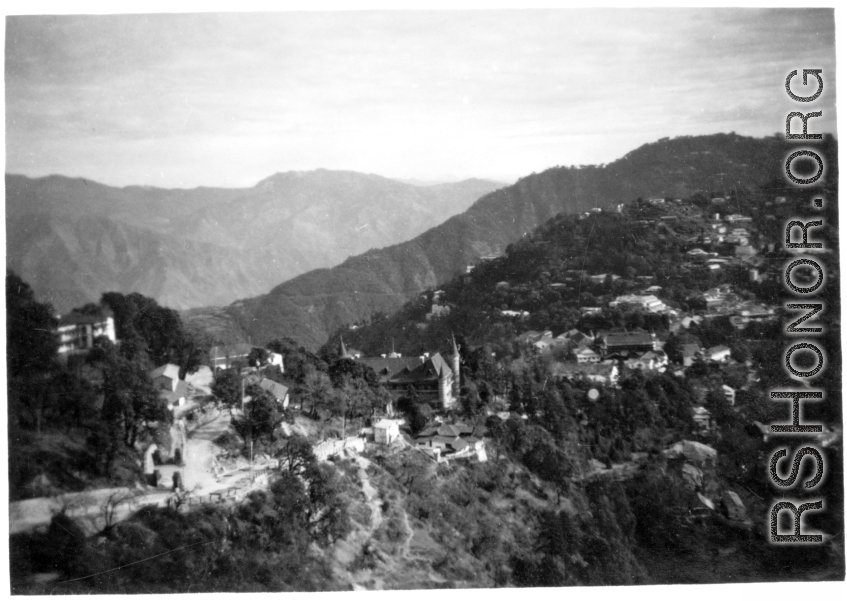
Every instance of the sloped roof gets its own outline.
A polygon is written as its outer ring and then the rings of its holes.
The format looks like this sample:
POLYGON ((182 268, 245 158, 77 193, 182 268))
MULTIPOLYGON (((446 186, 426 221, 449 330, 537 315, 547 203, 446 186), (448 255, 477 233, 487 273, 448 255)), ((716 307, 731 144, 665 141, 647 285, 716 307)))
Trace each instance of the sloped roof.
POLYGON ((417 382, 430 382, 438 380, 442 375, 452 374, 452 370, 447 360, 442 357, 440 353, 436 353, 430 357, 422 360, 420 356, 391 358, 363 358, 356 360, 374 369, 381 382, 390 382, 396 384, 413 384, 417 382))
POLYGON ((726 501, 727 499, 733 504, 738 507, 743 508, 745 507, 739 495, 733 491, 728 490, 723 493, 723 500, 726 501))
POLYGON ((264 377, 257 385, 263 389, 273 394, 276 398, 281 400, 284 399, 289 389, 284 385, 264 377))
POLYGON ((696 344, 683 344, 682 347, 682 356, 693 356, 697 354, 702 352, 700 346, 696 344))
POLYGON ((412 370, 416 368, 422 364, 420 357, 411 357, 383 358, 378 357, 374 358, 360 358, 357 361, 373 369, 381 380, 386 380, 396 375, 405 369, 412 370))
POLYGON ((443 424, 436 429, 437 433, 442 436, 460 436, 468 434, 472 434, 474 430, 473 426, 469 426, 464 424, 443 424))
POLYGON ((449 363, 444 359, 440 353, 435 353, 429 360, 435 369, 438 374, 444 373, 448 373, 452 374, 452 369, 449 363))
POLYGON ((651 334, 644 332, 626 332, 624 333, 615 333, 607 334, 604 338, 604 342, 607 347, 637 345, 653 345, 653 338, 651 334))
POLYGON ((707 460, 717 460, 717 451, 712 447, 696 441, 683 440, 676 443, 663 452, 667 456, 675 457, 680 455, 684 456, 686 460, 695 463, 701 463, 707 460))
POLYGON ((180 398, 186 398, 189 392, 189 387, 186 381, 181 380, 177 382, 176 390, 172 391, 168 390, 162 390, 159 394, 161 398, 167 401, 171 404, 176 404, 180 398))
POLYGON ((216 346, 212 347, 209 352, 209 356, 213 361, 217 359, 235 358, 248 355, 254 347, 254 345, 243 343, 236 343, 238 344, 216 346))
POLYGON ((573 350, 575 355, 583 355, 588 354, 592 355, 599 356, 598 354, 589 347, 585 346, 580 346, 573 350))
POLYGON ((169 363, 164 365, 160 366, 149 372, 149 378, 154 379, 163 376, 179 381, 179 366, 169 363))
POLYGON ((89 324, 93 325, 105 322, 109 316, 105 315, 101 315, 93 316, 75 312, 71 312, 71 313, 61 316, 58 321, 59 327, 73 325, 82 325, 89 324))

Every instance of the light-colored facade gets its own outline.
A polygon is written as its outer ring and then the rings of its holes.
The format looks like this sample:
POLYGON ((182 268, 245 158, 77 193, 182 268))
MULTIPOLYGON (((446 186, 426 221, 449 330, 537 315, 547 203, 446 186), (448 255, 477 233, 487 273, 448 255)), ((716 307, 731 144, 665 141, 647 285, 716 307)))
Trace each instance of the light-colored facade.
POLYGON ((390 445, 392 442, 400 437, 399 424, 398 420, 382 419, 374 425, 373 429, 374 433, 374 440, 376 444, 390 445))
POLYGON ((59 341, 58 352, 60 356, 65 356, 78 353, 86 352, 92 348, 95 339, 101 336, 106 336, 113 344, 117 341, 116 337, 114 319, 110 316, 92 316, 72 312, 59 318, 59 324, 56 331, 59 341))

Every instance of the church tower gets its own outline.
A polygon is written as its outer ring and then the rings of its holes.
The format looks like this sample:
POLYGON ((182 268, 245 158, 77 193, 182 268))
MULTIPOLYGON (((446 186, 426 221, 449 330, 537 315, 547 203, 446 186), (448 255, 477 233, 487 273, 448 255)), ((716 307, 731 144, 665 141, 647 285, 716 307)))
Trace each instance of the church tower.
POLYGON ((453 383, 453 395, 456 400, 458 400, 460 393, 460 357, 459 350, 456 343, 454 334, 452 337, 452 352, 453 350, 452 359, 453 383))
POLYGON ((343 341, 343 336, 340 337, 340 342, 339 357, 343 359, 346 358, 351 358, 348 353, 346 349, 345 345, 343 341))

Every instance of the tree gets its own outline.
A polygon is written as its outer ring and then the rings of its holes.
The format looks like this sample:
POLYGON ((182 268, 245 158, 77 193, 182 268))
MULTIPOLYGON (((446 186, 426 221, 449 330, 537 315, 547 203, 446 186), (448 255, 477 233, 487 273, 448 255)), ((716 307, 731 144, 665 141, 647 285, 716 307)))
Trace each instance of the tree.
POLYGON ((390 455, 385 462, 385 467, 406 490, 407 494, 417 491, 422 492, 426 490, 426 485, 430 478, 432 472, 431 468, 432 462, 419 451, 409 451, 404 453, 390 455))
POLYGON ((184 327, 178 312, 159 305, 155 300, 136 293, 125 295, 115 292, 107 292, 102 295, 101 303, 109 308, 114 314, 117 338, 122 341, 122 348, 128 341, 133 340, 132 347, 137 346, 144 350, 154 364, 174 363, 180 365, 182 375, 196 371, 204 357, 203 348, 184 327))
POLYGON ((53 316, 52 307, 48 304, 37 303, 32 288, 10 270, 6 277, 6 291, 7 367, 10 378, 42 374, 50 370, 55 364, 58 342, 54 333, 57 322, 53 316))
POLYGON ((347 504, 344 500, 336 468, 330 464, 314 462, 307 464, 303 477, 308 483, 308 492, 307 519, 311 536, 320 546, 325 546, 346 535, 352 527, 347 510, 347 504))
POLYGON ((6 298, 7 358, 9 402, 9 414, 14 423, 35 428, 40 433, 42 422, 52 400, 46 389, 50 376, 57 368, 56 355, 58 343, 54 333, 57 322, 53 317, 50 305, 36 302, 32 289, 20 278, 9 270, 6 279, 6 298))
POLYGON ((242 400, 242 379, 239 373, 233 369, 227 369, 219 372, 215 377, 214 383, 212 387, 212 394, 224 404, 230 411, 241 406, 242 400))
POLYGON ((302 384, 307 374, 310 367, 319 372, 327 372, 327 364, 318 356, 308 351, 297 343, 294 339, 287 337, 280 340, 276 339, 267 344, 266 348, 283 356, 284 363, 287 375, 297 383, 302 384))
POLYGON ((333 362, 329 367, 328 374, 332 382, 335 387, 342 387, 345 379, 360 379, 365 381, 369 387, 376 387, 378 384, 378 379, 373 369, 364 364, 349 358, 342 358, 333 362))
POLYGON ((285 441, 281 447, 279 454, 283 461, 287 466, 287 473, 297 475, 313 464, 317 462, 312 446, 308 439, 301 435, 293 432, 285 441))
POLYGON ((390 413, 391 409, 390 408, 393 403, 393 398, 390 392, 385 387, 380 385, 371 395, 372 412, 371 415, 388 411, 390 413))
POLYGON ((347 400, 344 414, 345 422, 344 428, 346 432, 346 420, 348 417, 352 420, 361 420, 373 413, 373 404, 372 400, 373 394, 364 380, 359 378, 353 379, 345 378, 343 385, 343 393, 347 400))
POLYGON ((309 365, 306 369, 302 384, 300 388, 301 394, 301 410, 306 411, 307 404, 309 408, 308 414, 315 417, 315 411, 332 392, 332 384, 329 378, 325 373, 317 371, 313 366, 309 365))
POLYGON ((119 426, 123 431, 123 442, 129 447, 133 447, 139 438, 147 439, 161 423, 172 423, 173 416, 163 401, 148 374, 146 365, 117 356, 104 370, 104 401, 101 417, 103 421, 112 427, 119 426))
POLYGON ((274 441, 274 433, 283 421, 285 416, 280 403, 274 398, 272 394, 257 385, 249 385, 246 390, 246 395, 250 397, 250 401, 245 403, 244 412, 239 418, 232 420, 232 425, 243 439, 253 447, 256 443, 264 441, 270 446, 274 441))
POLYGON ((257 347, 253 347, 250 352, 248 356, 248 364, 253 367, 258 367, 262 365, 267 361, 270 354, 268 350, 261 348, 257 347))
POLYGON ((478 388, 475 383, 471 381, 466 385, 464 393, 460 398, 460 401, 463 413, 469 417, 474 417, 479 410, 482 404, 478 388))
POLYGON ((676 334, 672 333, 668 338, 663 348, 664 351, 671 362, 679 364, 683 363, 682 344, 679 338, 676 334))

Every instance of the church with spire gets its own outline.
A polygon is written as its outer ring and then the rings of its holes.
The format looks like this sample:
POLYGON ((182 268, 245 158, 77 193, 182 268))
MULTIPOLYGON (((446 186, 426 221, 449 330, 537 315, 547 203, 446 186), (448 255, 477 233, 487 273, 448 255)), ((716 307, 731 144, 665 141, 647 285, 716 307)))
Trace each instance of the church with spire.
POLYGON ((451 409, 458 400, 460 392, 460 367, 461 359, 459 349, 453 337, 452 342, 452 356, 446 358, 437 352, 431 355, 427 353, 419 356, 405 357, 395 351, 393 341, 391 352, 378 357, 363 357, 354 351, 347 349, 342 338, 340 342, 339 356, 359 362, 370 367, 375 371, 380 383, 386 387, 395 399, 405 394, 409 387, 414 388, 420 400, 436 404, 438 409, 451 409))

